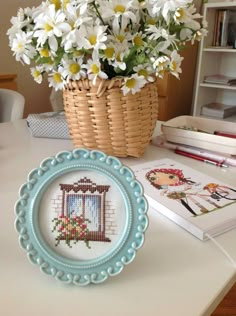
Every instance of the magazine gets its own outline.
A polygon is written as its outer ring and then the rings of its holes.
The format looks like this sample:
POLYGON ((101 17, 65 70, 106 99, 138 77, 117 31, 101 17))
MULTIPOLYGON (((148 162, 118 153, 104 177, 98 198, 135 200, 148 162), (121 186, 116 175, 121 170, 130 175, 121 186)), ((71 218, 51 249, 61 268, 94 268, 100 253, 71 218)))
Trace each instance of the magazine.
POLYGON ((137 178, 142 184, 144 188, 144 194, 148 201, 150 206, 188 231, 201 240, 209 239, 207 235, 215 236, 236 227, 236 189, 230 186, 196 170, 171 159, 161 159, 150 162, 139 164, 132 167, 137 178))
POLYGON ((208 75, 204 77, 204 82, 207 83, 217 84, 228 85, 235 85, 236 83, 236 78, 234 77, 227 76, 219 74, 215 74, 213 75, 208 75))
POLYGON ((202 106, 201 110, 201 114, 203 115, 207 115, 222 118, 228 117, 235 114, 236 114, 236 106, 232 105, 227 105, 220 103, 213 102, 202 106))

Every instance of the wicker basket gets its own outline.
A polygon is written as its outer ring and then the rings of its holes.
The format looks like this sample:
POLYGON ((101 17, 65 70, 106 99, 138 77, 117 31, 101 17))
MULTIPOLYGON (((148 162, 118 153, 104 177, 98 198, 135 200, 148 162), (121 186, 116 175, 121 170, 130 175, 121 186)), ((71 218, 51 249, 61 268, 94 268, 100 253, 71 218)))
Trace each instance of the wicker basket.
POLYGON ((76 81, 71 81, 63 91, 64 107, 71 137, 75 147, 82 147, 90 149, 98 149, 110 155, 121 157, 125 157, 129 156, 136 157, 140 157, 144 152, 151 139, 155 126, 157 118, 158 103, 157 88, 156 82, 147 84, 140 92, 133 95, 129 92, 125 97, 121 90, 121 81, 117 79, 97 81, 95 86, 87 79, 76 81))

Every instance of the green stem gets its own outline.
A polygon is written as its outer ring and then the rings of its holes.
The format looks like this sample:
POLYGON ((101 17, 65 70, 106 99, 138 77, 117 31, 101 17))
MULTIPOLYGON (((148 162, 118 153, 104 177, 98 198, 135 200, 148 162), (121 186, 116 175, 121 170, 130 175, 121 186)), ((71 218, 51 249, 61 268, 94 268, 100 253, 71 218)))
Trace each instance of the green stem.
MULTIPOLYGON (((92 3, 92 4, 95 9, 96 12, 103 25, 106 26, 106 25, 99 11, 95 2, 94 0, 92 3)), ((109 25, 108 28, 107 28, 110 34, 111 34, 111 32, 109 28, 109 25)))

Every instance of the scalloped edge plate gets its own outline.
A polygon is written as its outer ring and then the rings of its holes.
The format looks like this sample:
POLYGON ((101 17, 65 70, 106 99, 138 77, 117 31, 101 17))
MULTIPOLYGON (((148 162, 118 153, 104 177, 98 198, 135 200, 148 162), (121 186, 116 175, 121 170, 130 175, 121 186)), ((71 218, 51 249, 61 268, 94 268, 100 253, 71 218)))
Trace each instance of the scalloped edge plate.
POLYGON ((56 156, 47 158, 43 160, 38 168, 32 170, 29 174, 26 182, 20 187, 19 196, 20 196, 15 205, 15 212, 16 216, 15 227, 19 235, 19 242, 21 246, 27 253, 27 255, 31 262, 39 266, 41 271, 52 276, 56 279, 63 282, 81 286, 93 283, 101 283, 110 277, 118 274, 122 271, 124 266, 132 262, 135 257, 137 250, 143 245, 145 232, 148 226, 148 218, 147 216, 148 204, 143 192, 143 188, 140 182, 136 179, 134 174, 131 169, 123 165, 120 160, 112 156, 108 156, 101 151, 79 148, 72 151, 65 151, 59 152, 56 156), (121 193, 120 197, 123 199, 125 223, 121 228, 118 237, 118 242, 111 246, 109 250, 92 258, 85 260, 68 258, 68 256, 57 252, 54 247, 45 241, 43 228, 40 224, 41 209, 40 204, 43 199, 45 200, 45 192, 51 191, 47 189, 58 179, 74 172, 80 172, 85 175, 87 171, 98 173, 98 180, 100 175, 102 175, 113 183, 121 193))

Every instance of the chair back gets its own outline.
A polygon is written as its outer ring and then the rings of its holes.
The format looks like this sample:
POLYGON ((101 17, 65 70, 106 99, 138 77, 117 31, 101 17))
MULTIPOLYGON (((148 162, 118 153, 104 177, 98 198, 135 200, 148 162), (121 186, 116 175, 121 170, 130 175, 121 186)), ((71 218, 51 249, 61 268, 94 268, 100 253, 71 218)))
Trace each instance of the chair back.
POLYGON ((0 122, 7 122, 12 121, 23 118, 23 114, 25 103, 25 99, 23 95, 16 91, 8 89, 0 89, 0 122))

